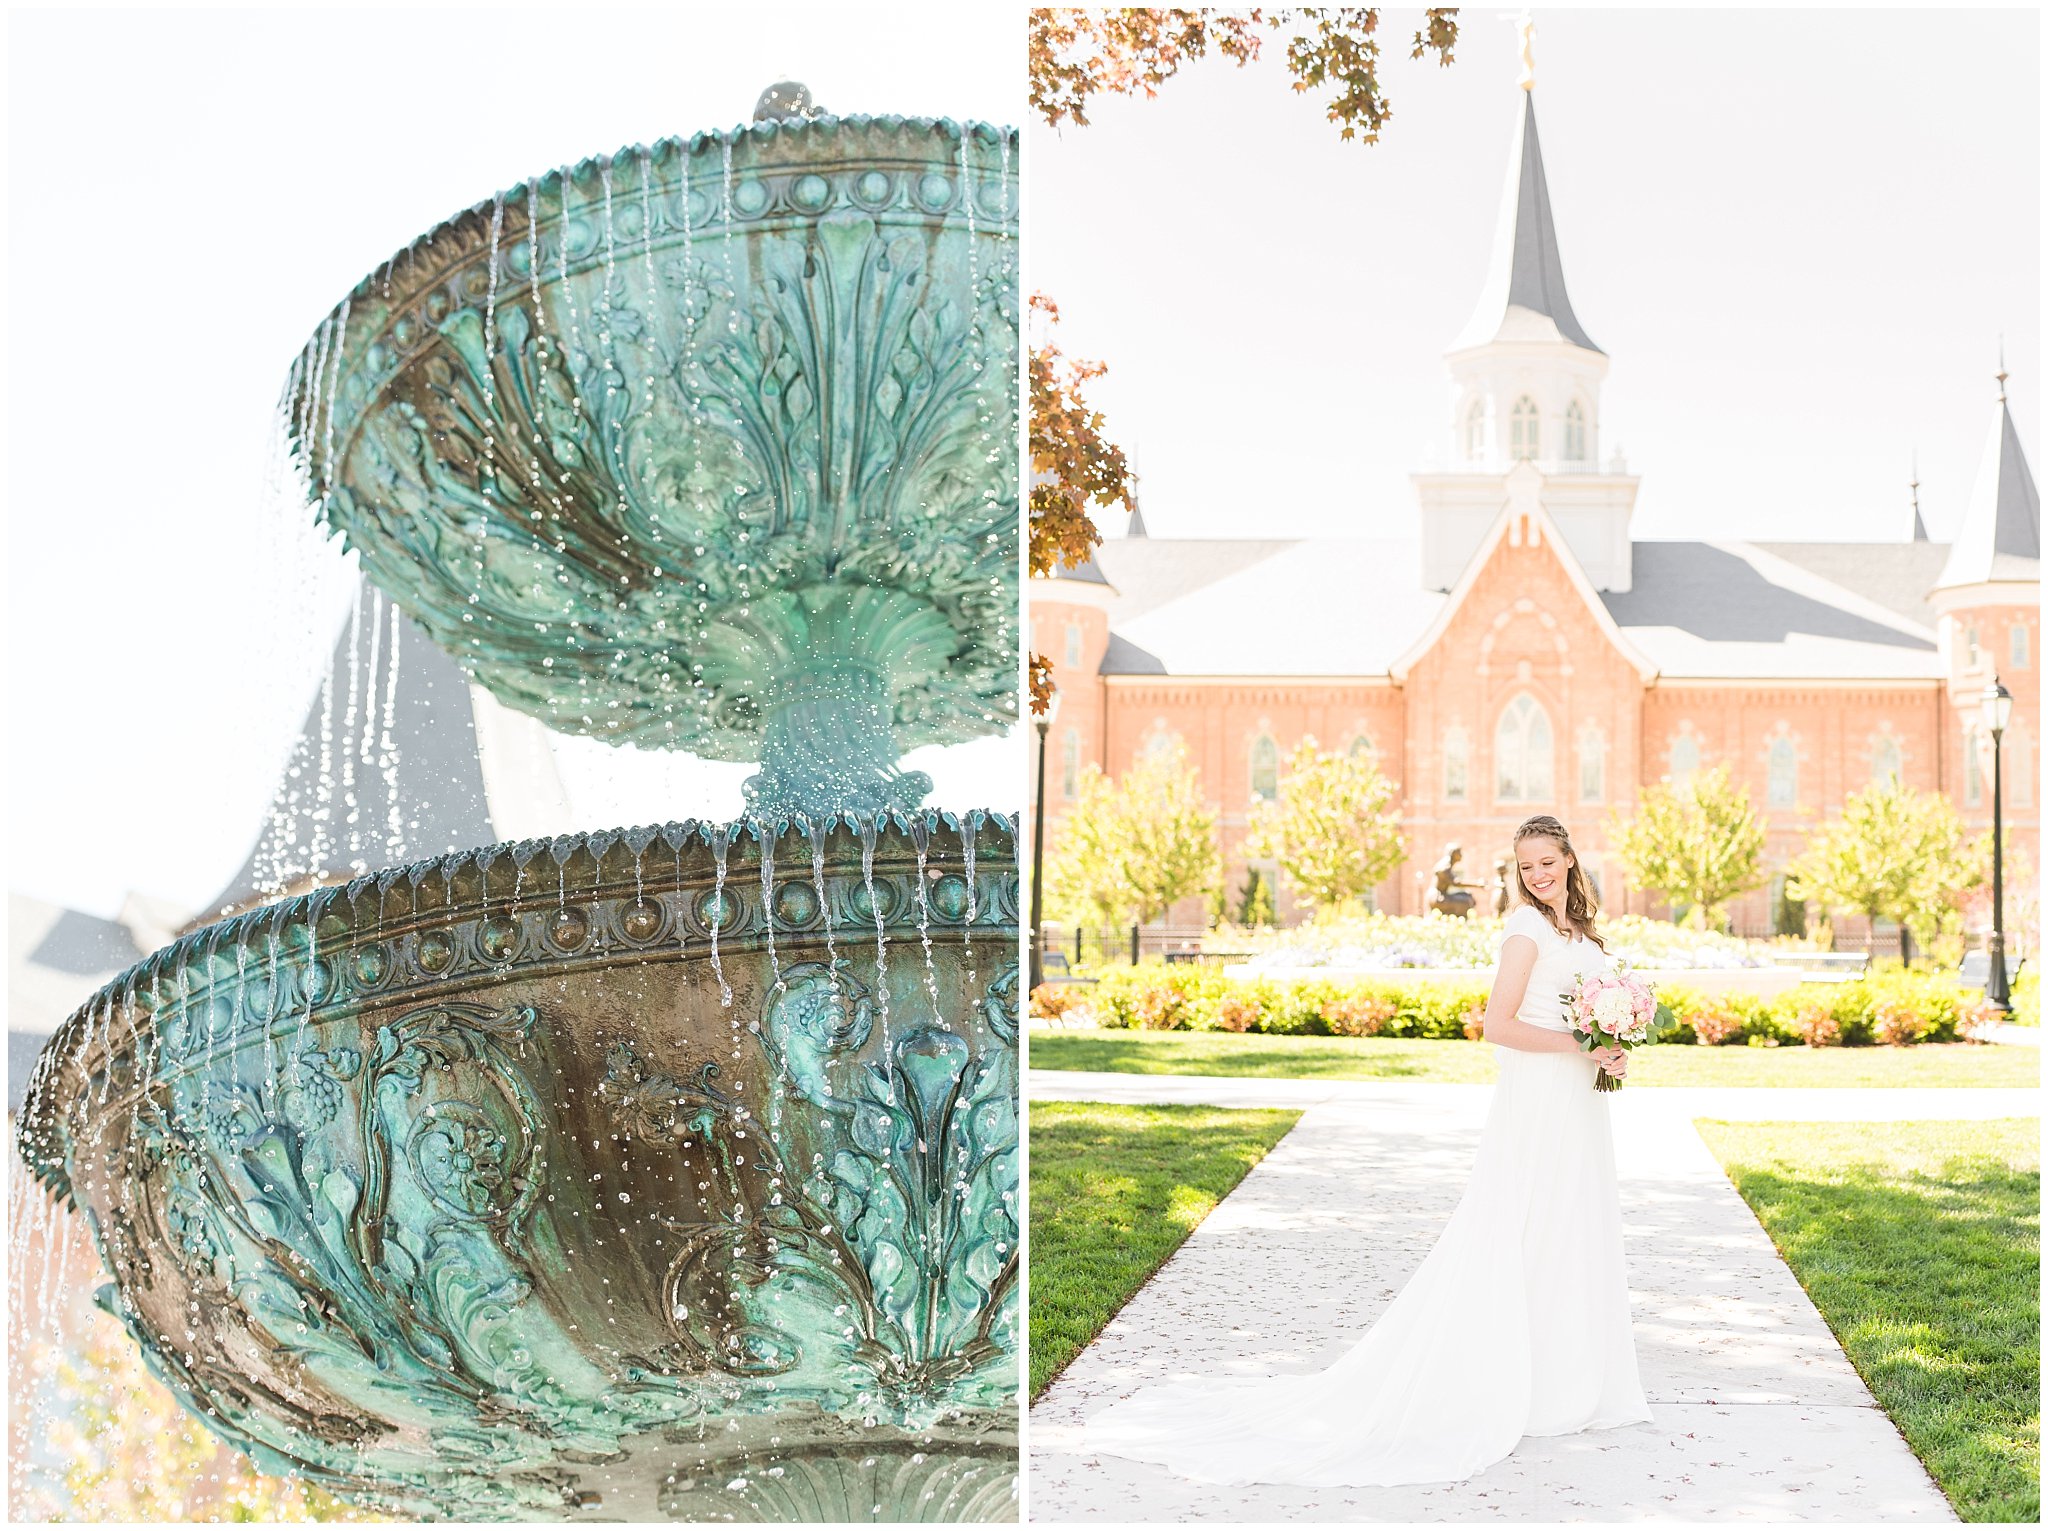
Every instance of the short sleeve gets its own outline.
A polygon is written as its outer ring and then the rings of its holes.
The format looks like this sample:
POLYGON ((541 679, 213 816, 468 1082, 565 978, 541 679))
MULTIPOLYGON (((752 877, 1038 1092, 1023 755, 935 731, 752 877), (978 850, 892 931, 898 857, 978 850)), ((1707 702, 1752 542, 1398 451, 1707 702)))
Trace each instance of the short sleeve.
POLYGON ((1496 950, 1497 956, 1509 938, 1518 935, 1530 938, 1541 949, 1544 935, 1551 933, 1551 927, 1544 915, 1531 905, 1521 904, 1512 910, 1504 920, 1496 950))

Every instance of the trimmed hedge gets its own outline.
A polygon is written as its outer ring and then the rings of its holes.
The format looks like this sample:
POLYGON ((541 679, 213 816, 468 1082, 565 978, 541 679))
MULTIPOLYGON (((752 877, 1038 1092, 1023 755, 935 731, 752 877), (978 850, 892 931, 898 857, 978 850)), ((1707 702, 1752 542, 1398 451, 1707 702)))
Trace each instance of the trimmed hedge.
MULTIPOLYGON (((1477 1037, 1488 990, 1489 978, 1420 983, 1335 978, 1292 981, 1229 978, 1215 967, 1149 962, 1135 967, 1106 969, 1084 1001, 1063 995, 1061 1009, 1084 1002, 1103 1028, 1251 1032, 1286 1035, 1455 1039, 1477 1037)), ((1706 1045, 1898 1045, 1959 1040, 1972 1017, 1977 998, 1944 976, 1891 968, 1847 984, 1801 984, 1774 998, 1742 993, 1709 994, 1674 983, 1662 986, 1654 1041, 1706 1045)))

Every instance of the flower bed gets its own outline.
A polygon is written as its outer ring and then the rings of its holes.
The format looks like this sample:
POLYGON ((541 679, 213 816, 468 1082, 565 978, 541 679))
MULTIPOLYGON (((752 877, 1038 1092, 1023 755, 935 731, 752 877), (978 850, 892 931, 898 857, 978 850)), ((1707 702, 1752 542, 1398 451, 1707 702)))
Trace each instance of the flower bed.
MULTIPOLYGON (((1418 917, 1373 913, 1249 938, 1253 955, 1247 967, 1255 972, 1324 968, 1490 970, 1496 958, 1501 922, 1492 918, 1457 919, 1433 913, 1418 917)), ((1661 970, 1720 970, 1768 968, 1772 965, 1764 944, 1636 916, 1621 916, 1601 922, 1600 930, 1611 952, 1635 968, 1661 970)))
MULTIPOLYGON (((1106 971, 1083 1002, 1101 1027, 1303 1035, 1454 1039, 1478 1036, 1489 978, 1434 977, 1424 981, 1231 977, 1214 968, 1150 963, 1106 971)), ((1661 987, 1655 1041, 1707 1045, 1900 1045, 1961 1040, 1980 1017, 1978 996, 1940 975, 1889 969, 1851 983, 1801 984, 1778 996, 1702 990, 1671 983, 1661 987)))

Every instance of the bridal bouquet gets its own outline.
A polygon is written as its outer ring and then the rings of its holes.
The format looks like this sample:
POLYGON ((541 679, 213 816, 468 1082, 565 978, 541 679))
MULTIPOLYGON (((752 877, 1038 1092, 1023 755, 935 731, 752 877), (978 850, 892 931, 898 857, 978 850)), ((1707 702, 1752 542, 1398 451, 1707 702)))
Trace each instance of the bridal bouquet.
MULTIPOLYGON (((1623 968, 1615 972, 1583 974, 1575 983, 1571 991, 1560 996, 1584 1052, 1600 1046, 1633 1047, 1647 1040, 1654 1022, 1657 1006, 1653 987, 1623 968)), ((1604 1093, 1619 1090, 1624 1082, 1602 1070, 1596 1072, 1595 1089, 1604 1093)))

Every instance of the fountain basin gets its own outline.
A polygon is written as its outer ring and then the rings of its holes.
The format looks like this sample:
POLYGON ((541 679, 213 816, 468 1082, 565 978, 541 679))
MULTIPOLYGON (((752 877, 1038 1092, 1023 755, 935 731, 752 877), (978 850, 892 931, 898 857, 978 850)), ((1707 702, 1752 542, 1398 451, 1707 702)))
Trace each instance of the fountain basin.
POLYGON ((685 824, 485 848, 323 889, 196 931, 119 978, 72 1016, 44 1050, 21 1121, 21 1149, 38 1178, 87 1217, 112 1281, 99 1296, 186 1405, 270 1472, 295 1472, 360 1502, 421 1518, 1013 1519, 1017 1414, 1017 920, 1013 825, 1000 815, 837 820, 821 831, 685 824))
POLYGON ((791 729, 791 694, 829 669, 865 698, 826 720, 840 765, 822 782, 761 781, 753 805, 763 815, 911 807, 927 787, 875 768, 913 748, 999 733, 1015 720, 1017 645, 1017 192, 1011 131, 928 119, 819 116, 631 148, 523 183, 441 225, 366 278, 328 317, 295 366, 286 401, 294 450, 323 521, 359 553, 365 572, 502 701, 560 730, 733 761, 763 759, 763 736, 791 729))

